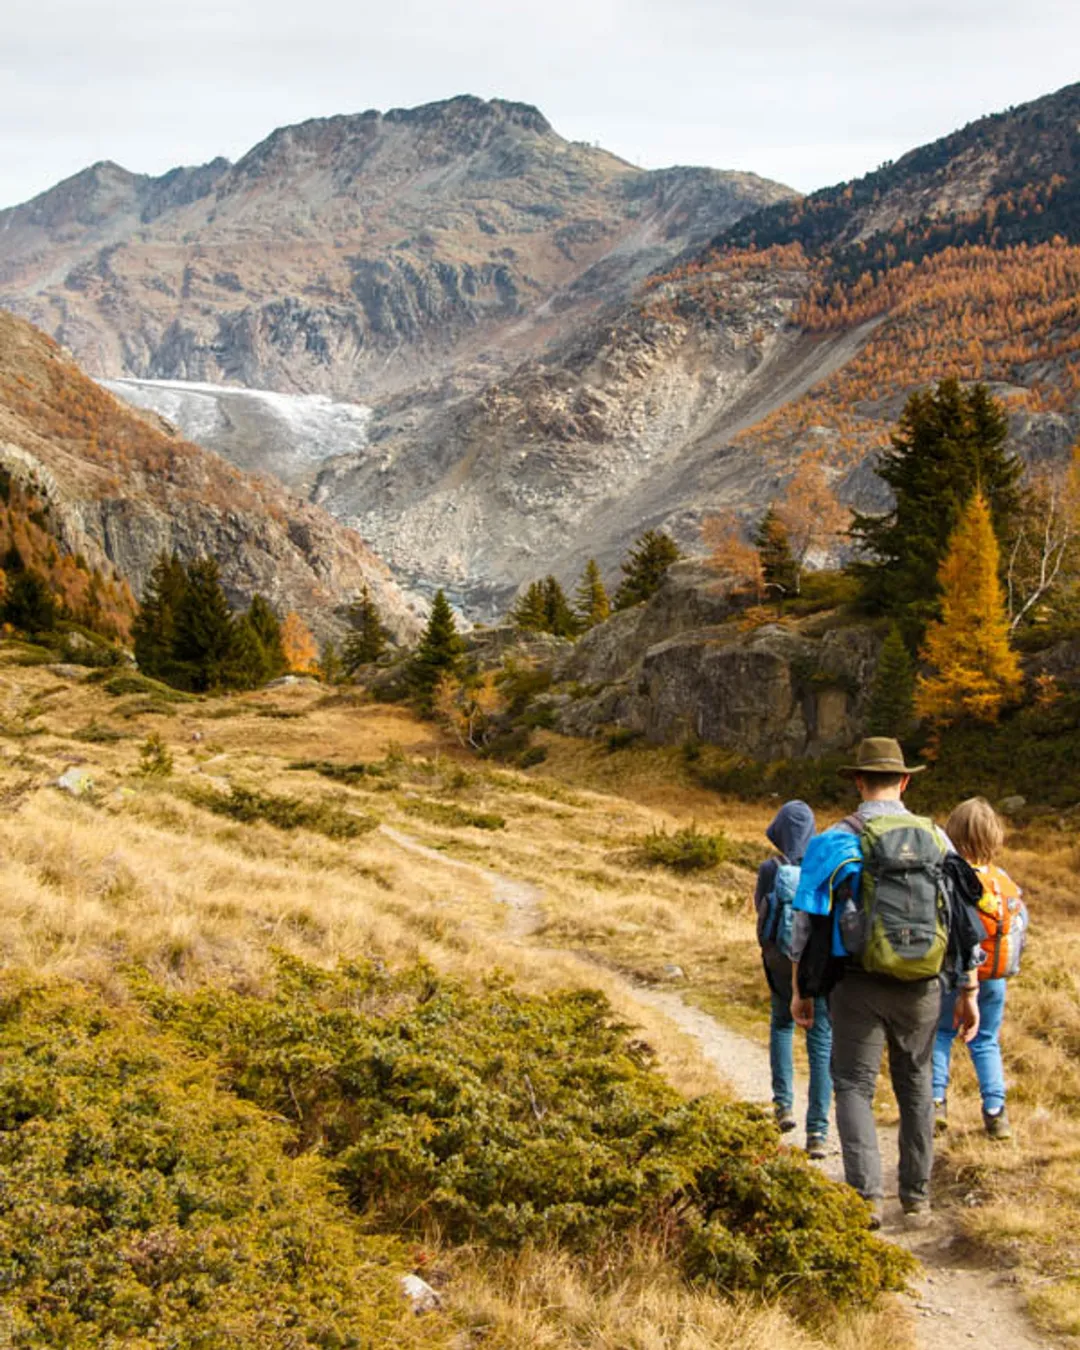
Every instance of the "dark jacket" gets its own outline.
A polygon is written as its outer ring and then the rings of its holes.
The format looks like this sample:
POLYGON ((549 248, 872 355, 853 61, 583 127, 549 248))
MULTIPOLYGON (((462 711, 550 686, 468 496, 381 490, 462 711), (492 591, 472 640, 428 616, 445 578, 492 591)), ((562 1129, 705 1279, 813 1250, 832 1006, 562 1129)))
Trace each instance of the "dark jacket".
POLYGON ((810 840, 814 834, 816 826, 813 810, 802 800, 794 800, 783 805, 765 831, 767 838, 778 851, 782 858, 769 858, 759 867, 754 899, 757 916, 757 933, 760 944, 762 937, 762 928, 766 913, 766 902, 775 882, 777 869, 781 860, 797 865, 801 863, 810 840))

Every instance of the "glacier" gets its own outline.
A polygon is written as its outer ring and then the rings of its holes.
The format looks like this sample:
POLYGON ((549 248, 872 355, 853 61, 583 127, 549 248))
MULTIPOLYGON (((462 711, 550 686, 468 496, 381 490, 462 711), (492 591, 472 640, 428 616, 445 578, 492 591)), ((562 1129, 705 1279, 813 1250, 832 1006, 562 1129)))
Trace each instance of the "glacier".
POLYGON ((283 394, 275 391, 207 383, 127 377, 101 380, 102 386, 134 407, 155 413, 172 423, 185 438, 218 452, 242 469, 277 477, 296 489, 308 489, 323 464, 341 455, 355 456, 367 447, 373 409, 364 404, 337 401, 320 394, 283 394))

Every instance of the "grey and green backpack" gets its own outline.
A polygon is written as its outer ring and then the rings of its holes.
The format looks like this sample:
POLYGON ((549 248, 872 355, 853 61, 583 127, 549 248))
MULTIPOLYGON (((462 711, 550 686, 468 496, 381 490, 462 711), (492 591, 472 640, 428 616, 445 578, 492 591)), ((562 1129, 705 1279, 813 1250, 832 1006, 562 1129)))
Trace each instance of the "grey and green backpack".
POLYGON ((948 941, 949 906, 943 864, 948 850, 942 836, 930 819, 906 813, 878 816, 866 821, 854 816, 848 819, 860 838, 863 862, 859 902, 841 923, 845 946, 867 972, 907 982, 938 976, 944 965, 948 941))

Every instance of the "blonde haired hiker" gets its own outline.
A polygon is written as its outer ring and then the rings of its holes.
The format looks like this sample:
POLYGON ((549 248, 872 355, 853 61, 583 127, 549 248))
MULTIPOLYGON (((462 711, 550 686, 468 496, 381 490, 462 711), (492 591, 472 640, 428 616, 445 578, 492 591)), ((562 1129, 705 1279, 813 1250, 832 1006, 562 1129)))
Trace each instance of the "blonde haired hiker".
MULTIPOLYGON (((982 943, 984 959, 978 970, 979 1030, 968 1046, 980 1088, 984 1128, 989 1138, 1001 1141, 1009 1139, 1012 1133, 1006 1109, 1006 1089, 1000 1043, 1000 1033, 1005 1010, 1007 981, 1018 969, 1028 929, 1028 916, 1021 890, 1007 873, 992 861, 1004 842, 1004 827, 988 801, 978 796, 960 803, 951 814, 945 828, 956 850, 973 866, 983 887, 977 910, 987 934, 982 943)), ((956 1033, 953 1023, 955 993, 944 992, 933 1054, 933 1088, 936 1132, 947 1130, 947 1100, 951 1052, 956 1033)))

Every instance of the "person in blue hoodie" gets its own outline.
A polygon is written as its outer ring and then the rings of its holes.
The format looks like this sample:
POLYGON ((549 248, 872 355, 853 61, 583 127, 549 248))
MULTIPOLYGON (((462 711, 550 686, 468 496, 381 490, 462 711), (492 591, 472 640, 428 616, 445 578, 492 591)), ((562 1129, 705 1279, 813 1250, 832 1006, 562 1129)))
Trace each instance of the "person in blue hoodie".
MULTIPOLYGON (((766 860, 759 868, 755 893, 758 937, 771 998, 770 1055, 774 1108, 778 1126, 785 1132, 795 1129, 793 1040, 794 1022, 791 1010, 792 986, 792 961, 775 939, 777 906, 786 903, 778 886, 783 864, 800 865, 816 827, 813 811, 804 801, 796 800, 784 804, 766 830, 766 836, 780 855, 766 860)), ((832 1093, 830 1066, 832 1034, 827 1001, 822 998, 816 1000, 813 1024, 806 1032, 810 1074, 809 1098, 806 1122, 806 1149, 811 1158, 825 1157, 832 1093)))

